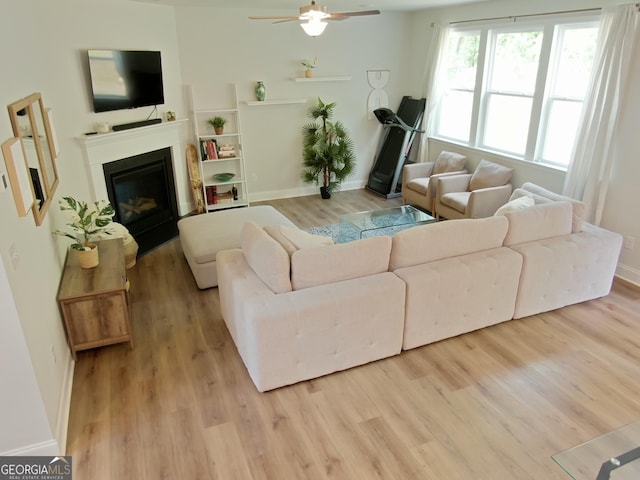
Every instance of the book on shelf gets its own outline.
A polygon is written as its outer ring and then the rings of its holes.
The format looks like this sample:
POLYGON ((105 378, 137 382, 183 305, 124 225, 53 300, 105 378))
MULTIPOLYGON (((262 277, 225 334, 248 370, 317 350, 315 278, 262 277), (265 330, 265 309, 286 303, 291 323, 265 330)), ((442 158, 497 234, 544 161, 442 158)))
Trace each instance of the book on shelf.
POLYGON ((213 160, 218 159, 218 148, 217 143, 214 138, 209 140, 201 140, 200 143, 201 152, 202 160, 213 160))
POLYGON ((217 203, 220 204, 232 204, 234 200, 233 195, 231 191, 227 191, 229 192, 222 192, 217 195, 217 203))
POLYGON ((207 186, 206 189, 206 196, 207 204, 209 205, 216 204, 218 195, 217 192, 217 187, 215 186, 207 186))

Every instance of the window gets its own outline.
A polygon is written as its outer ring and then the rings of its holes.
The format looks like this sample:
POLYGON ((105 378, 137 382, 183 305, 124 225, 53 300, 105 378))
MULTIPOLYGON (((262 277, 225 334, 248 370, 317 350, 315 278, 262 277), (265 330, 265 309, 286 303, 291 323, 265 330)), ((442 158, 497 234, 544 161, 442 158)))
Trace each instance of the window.
POLYGON ((440 94, 432 131, 433 136, 527 160, 567 168, 570 159, 593 61, 598 31, 597 20, 591 19, 585 23, 584 17, 578 21, 551 21, 465 29, 452 29, 444 46, 441 74, 437 82, 440 94))
POLYGON ((465 141, 468 141, 470 129, 476 77, 479 43, 480 37, 479 32, 456 32, 451 35, 447 55, 450 60, 445 69, 445 78, 444 83, 449 87, 443 93, 439 110, 440 114, 436 123, 439 136, 465 141))

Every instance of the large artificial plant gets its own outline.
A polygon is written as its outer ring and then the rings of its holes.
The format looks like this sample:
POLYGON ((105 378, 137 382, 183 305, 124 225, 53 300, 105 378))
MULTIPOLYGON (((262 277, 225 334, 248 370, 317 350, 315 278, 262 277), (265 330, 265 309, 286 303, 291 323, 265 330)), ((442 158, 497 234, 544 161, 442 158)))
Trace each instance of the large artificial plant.
POLYGON ((355 155, 353 151, 353 143, 342 123, 338 121, 331 121, 336 103, 330 103, 326 104, 318 97, 318 103, 310 109, 308 115, 313 121, 303 126, 303 180, 308 183, 322 184, 321 193, 324 198, 329 198, 331 192, 340 188, 340 184, 352 173, 355 165, 355 155))

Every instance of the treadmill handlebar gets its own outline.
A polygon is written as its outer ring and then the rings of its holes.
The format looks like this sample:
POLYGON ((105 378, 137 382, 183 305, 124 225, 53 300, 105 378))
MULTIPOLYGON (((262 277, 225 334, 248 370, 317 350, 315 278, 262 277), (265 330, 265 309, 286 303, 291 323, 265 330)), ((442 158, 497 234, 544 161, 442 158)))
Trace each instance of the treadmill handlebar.
POLYGON ((399 117, 392 111, 387 108, 378 108, 373 112, 376 117, 380 123, 386 126, 396 126, 401 128, 406 131, 420 133, 425 133, 425 130, 419 130, 408 125, 399 117))

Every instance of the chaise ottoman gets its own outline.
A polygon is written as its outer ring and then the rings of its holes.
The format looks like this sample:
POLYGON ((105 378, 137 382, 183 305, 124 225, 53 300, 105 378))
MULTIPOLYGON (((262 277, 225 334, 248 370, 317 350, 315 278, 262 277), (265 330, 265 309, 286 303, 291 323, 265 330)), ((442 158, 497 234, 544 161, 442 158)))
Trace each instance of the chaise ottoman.
POLYGON ((217 275, 216 256, 218 251, 236 248, 240 248, 240 233, 245 222, 253 222, 258 225, 263 226, 271 225, 276 226, 283 225, 297 227, 287 218, 271 206, 255 206, 251 207, 232 209, 182 218, 178 223, 179 235, 183 252, 199 288, 204 289, 218 285, 217 275))

